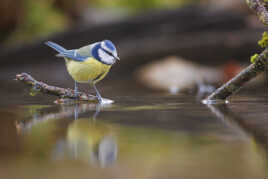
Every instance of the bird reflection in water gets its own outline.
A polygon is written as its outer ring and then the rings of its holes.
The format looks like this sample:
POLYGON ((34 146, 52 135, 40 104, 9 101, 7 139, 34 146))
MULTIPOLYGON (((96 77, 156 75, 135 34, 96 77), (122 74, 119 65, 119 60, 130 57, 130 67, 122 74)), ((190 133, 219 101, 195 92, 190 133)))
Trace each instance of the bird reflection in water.
POLYGON ((79 118, 79 107, 80 106, 76 105, 74 114, 75 120, 68 126, 66 139, 67 143, 68 155, 77 160, 89 161, 90 163, 100 165, 101 167, 105 167, 115 162, 117 157, 117 151, 118 153, 116 138, 112 131, 112 128, 108 125, 97 121, 97 117, 101 110, 101 106, 99 105, 96 106, 96 111, 93 116, 90 120, 83 118, 79 118))
MULTIPOLYGON (((17 133, 23 137, 25 142, 24 144, 26 151, 35 154, 45 153, 45 155, 50 155, 51 160, 61 160, 68 159, 81 161, 95 165, 95 166, 106 167, 114 163, 117 159, 118 147, 116 137, 116 132, 114 132, 113 126, 98 119, 98 116, 102 109, 109 107, 109 106, 86 104, 81 104, 77 103, 77 104, 61 106, 61 110, 58 112, 42 114, 48 109, 43 109, 34 112, 32 120, 22 121, 17 121, 16 123, 17 133), (80 117, 88 114, 86 113, 93 110, 95 111, 92 117, 80 117), (48 149, 51 152, 47 152, 48 149)), ((35 106, 29 109, 32 111, 35 106)))

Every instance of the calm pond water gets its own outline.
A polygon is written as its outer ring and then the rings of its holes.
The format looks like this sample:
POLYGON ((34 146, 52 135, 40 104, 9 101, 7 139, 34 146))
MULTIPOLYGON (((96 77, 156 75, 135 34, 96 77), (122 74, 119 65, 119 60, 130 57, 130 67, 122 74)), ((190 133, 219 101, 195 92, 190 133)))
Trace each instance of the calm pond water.
MULTIPOLYGON (((24 85, 2 76, 0 81, 2 85, 1 90, 0 113, 1 117, 0 124, 0 178, 83 178, 114 178, 118 179, 133 178, 187 178, 236 179, 267 178, 268 163, 267 159, 268 149, 268 97, 265 92, 257 92, 242 93, 233 98, 231 103, 226 106, 208 106, 201 104, 194 94, 168 95, 164 93, 153 93, 128 80, 114 81, 111 88, 111 82, 104 82, 100 87, 104 97, 109 97, 116 101, 113 105, 100 107, 93 104, 73 104, 57 105, 52 102, 57 98, 44 95, 30 96, 24 85)), ((6 72, 7 76, 12 77, 11 73, 6 72)), ((54 78, 47 76, 48 81, 54 78)))

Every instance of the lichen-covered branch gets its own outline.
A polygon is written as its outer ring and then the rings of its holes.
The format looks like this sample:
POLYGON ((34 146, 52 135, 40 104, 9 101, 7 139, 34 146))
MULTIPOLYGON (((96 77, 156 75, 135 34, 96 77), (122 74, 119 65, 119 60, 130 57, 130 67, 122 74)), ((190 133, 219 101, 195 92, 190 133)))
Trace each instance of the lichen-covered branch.
POLYGON ((36 91, 46 94, 57 96, 61 98, 77 99, 81 101, 85 101, 96 102, 98 101, 96 96, 84 93, 85 92, 79 92, 77 96, 77 98, 75 94, 73 89, 67 89, 49 85, 43 82, 35 80, 32 76, 26 73, 16 74, 16 80, 20 81, 27 85, 31 87, 36 91))
POLYGON ((267 0, 246 0, 247 3, 251 10, 253 10, 257 15, 259 19, 263 24, 268 25, 268 13, 266 8, 267 0))
POLYGON ((255 59, 251 61, 255 62, 242 71, 232 79, 225 84, 219 88, 209 96, 207 98, 205 101, 207 103, 213 103, 214 101, 221 100, 225 100, 230 96, 235 93, 242 87, 243 87, 245 83, 254 78, 265 70, 265 65, 268 64, 268 49, 266 48, 262 53, 256 56, 255 54, 254 58, 255 59))
MULTIPOLYGON (((245 83, 254 78, 265 70, 265 66, 268 62, 268 35, 267 33, 263 33, 263 35, 262 39, 258 42, 261 47, 265 48, 265 49, 260 55, 256 54, 251 57, 251 62, 253 63, 225 84, 219 88, 213 93, 209 96, 202 102, 209 103, 213 103, 218 100, 224 100, 224 101, 230 96, 238 91, 245 83)), ((247 3, 250 8, 251 9, 256 12, 258 16, 260 21, 265 24, 268 25, 268 13, 266 9, 266 6, 267 0, 246 0, 247 3)))

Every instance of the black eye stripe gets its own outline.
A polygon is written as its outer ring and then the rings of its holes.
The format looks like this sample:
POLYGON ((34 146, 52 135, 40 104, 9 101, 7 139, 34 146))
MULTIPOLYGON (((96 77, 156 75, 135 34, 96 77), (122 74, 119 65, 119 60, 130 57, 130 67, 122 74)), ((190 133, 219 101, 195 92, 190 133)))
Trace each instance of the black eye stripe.
POLYGON ((115 56, 110 52, 102 48, 101 48, 104 52, 113 57, 115 56))

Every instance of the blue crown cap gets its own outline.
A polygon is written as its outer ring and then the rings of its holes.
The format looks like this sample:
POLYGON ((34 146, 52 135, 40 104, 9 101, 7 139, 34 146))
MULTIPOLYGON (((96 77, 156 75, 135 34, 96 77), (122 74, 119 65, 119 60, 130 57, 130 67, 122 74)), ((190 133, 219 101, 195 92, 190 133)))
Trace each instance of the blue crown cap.
POLYGON ((106 47, 110 49, 112 51, 116 50, 115 45, 109 40, 105 40, 104 42, 106 47))

